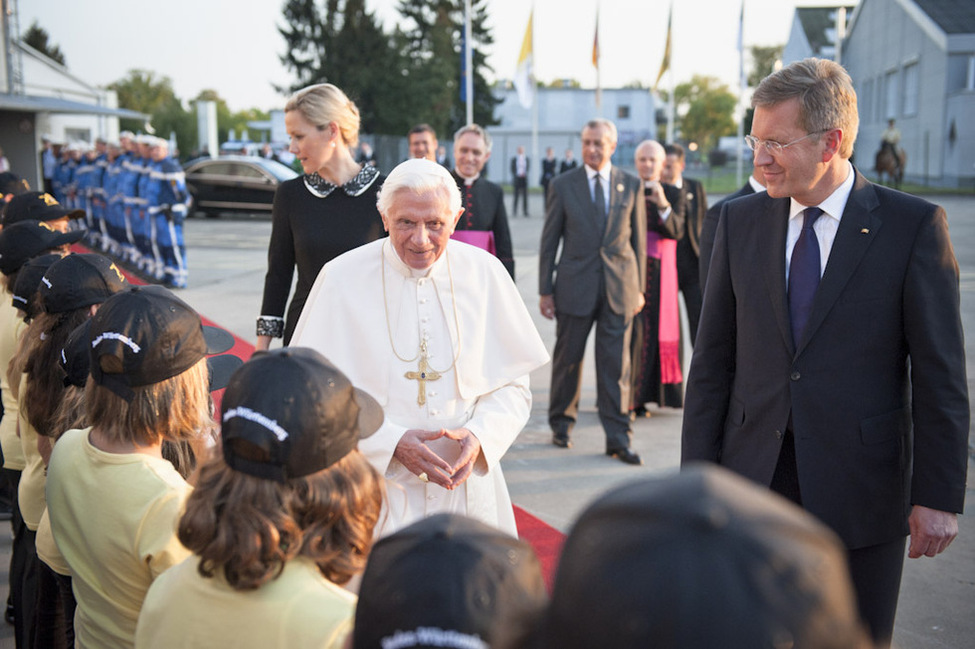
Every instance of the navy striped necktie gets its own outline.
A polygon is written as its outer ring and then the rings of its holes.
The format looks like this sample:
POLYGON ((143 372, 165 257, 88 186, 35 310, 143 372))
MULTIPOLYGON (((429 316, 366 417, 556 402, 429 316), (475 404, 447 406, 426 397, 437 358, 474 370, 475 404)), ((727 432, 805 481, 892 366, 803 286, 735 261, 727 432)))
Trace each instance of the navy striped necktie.
POLYGON ((820 281, 821 263, 821 256, 819 244, 813 225, 823 212, 819 207, 809 207, 804 210, 803 224, 800 235, 793 249, 790 264, 788 295, 792 330, 794 344, 798 346, 810 314, 814 297, 820 281))

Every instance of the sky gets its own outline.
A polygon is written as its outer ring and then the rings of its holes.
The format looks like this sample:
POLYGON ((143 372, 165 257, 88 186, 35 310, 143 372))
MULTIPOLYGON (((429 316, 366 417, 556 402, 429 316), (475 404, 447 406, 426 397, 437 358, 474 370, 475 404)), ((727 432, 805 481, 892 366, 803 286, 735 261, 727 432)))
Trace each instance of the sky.
MULTIPOLYGON (((233 110, 282 108, 285 98, 274 90, 274 85, 289 86, 294 78, 279 62, 285 44, 276 27, 282 22, 282 0, 17 0, 20 31, 25 31, 35 19, 64 54, 71 73, 96 87, 124 78, 131 69, 140 68, 171 79, 177 96, 187 101, 204 89, 214 88, 233 110)), ((603 88, 622 86, 635 80, 652 86, 663 58, 669 0, 488 0, 489 22, 495 41, 488 55, 492 79, 513 79, 530 12, 534 6, 534 54, 536 79, 546 82, 562 78, 576 79, 585 87, 596 87, 596 71, 592 63, 592 47, 599 4, 600 83, 603 88)), ((719 78, 733 88, 737 86, 739 0, 676 0, 673 10, 672 82, 688 81, 695 73, 719 78)), ((820 0, 745 0, 744 46, 785 44, 796 7, 839 3, 820 0)), ((365 0, 389 30, 397 22, 396 0, 365 0)))

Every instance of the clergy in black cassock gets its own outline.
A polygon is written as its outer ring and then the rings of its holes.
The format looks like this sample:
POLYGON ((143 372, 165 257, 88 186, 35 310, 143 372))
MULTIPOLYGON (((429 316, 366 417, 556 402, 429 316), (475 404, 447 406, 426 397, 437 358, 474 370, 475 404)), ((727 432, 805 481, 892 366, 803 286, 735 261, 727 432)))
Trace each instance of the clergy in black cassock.
POLYGON ((492 233, 494 250, 493 251, 513 279, 515 275, 512 242, 506 210, 503 201, 503 191, 500 186, 479 175, 472 180, 463 178, 455 170, 451 172, 460 189, 464 210, 455 228, 455 233, 469 231, 482 231, 492 233))

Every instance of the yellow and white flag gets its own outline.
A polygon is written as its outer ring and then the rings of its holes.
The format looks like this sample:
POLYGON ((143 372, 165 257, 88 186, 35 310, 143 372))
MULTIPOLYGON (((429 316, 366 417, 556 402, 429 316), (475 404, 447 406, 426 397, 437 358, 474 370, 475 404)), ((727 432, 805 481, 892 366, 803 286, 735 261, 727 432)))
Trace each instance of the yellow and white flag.
POLYGON ((671 49, 672 45, 672 17, 673 5, 671 4, 668 20, 665 48, 661 65, 657 78, 654 84, 654 91, 658 88, 659 84, 665 73, 669 70, 670 66, 671 49))
POLYGON ((530 14, 519 57, 514 82, 520 104, 527 109, 533 105, 534 92, 533 53, 533 10, 530 14))

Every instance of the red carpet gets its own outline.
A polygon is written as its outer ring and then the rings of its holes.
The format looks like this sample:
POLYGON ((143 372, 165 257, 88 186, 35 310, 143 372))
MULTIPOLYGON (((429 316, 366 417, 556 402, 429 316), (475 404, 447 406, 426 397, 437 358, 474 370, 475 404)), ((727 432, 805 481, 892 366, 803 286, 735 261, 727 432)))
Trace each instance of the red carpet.
MULTIPOLYGON (((532 545, 540 561, 545 579, 550 591, 562 544, 565 538, 563 534, 543 521, 514 505, 515 520, 520 537, 532 545)), ((254 345, 234 335, 235 345, 229 352, 246 361, 255 351, 254 345)), ((123 268, 122 270, 129 282, 135 284, 145 284, 145 282, 123 268)), ((222 391, 213 394, 216 409, 219 411, 222 391)), ((206 325, 222 327, 201 314, 201 318, 206 325)), ((74 245, 74 252, 90 252, 85 248, 74 245)))

